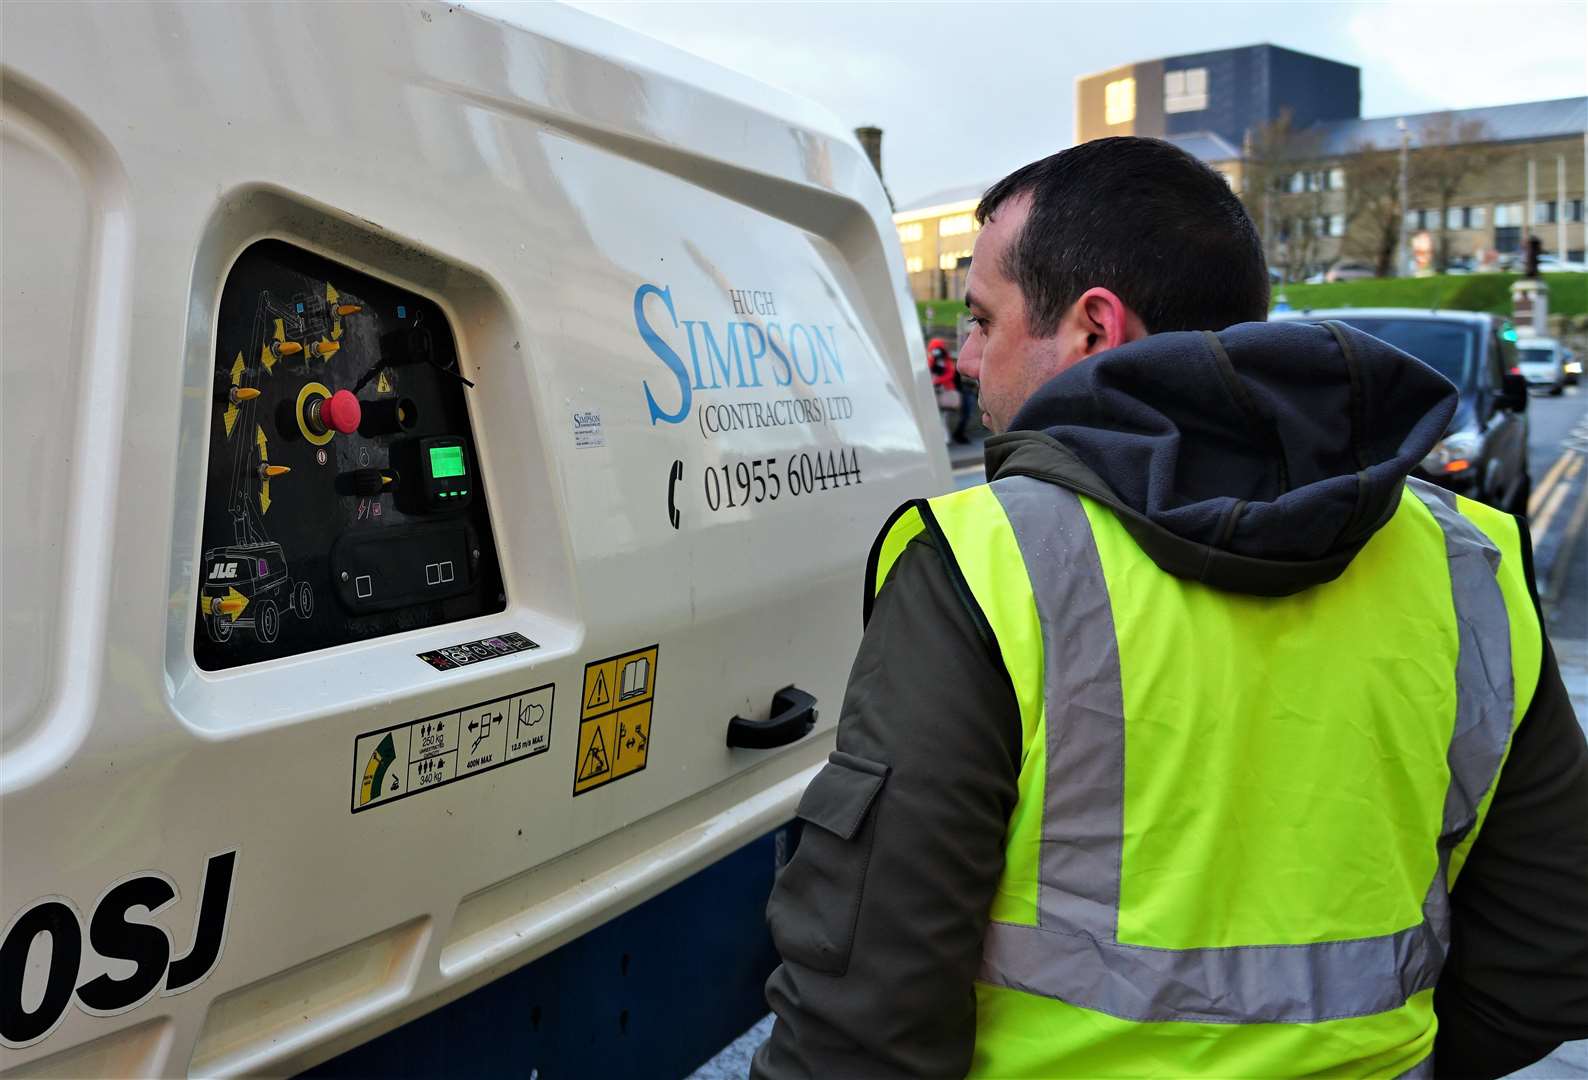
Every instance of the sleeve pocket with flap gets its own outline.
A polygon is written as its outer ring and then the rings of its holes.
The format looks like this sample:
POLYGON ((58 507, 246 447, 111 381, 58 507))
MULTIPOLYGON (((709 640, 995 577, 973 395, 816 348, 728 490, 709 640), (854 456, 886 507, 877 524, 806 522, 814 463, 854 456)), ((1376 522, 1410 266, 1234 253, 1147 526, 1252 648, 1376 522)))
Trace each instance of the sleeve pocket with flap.
POLYGON ((768 918, 774 942, 784 960, 828 975, 843 975, 848 967, 873 840, 872 808, 888 774, 889 766, 836 750, 805 791, 796 814, 806 824, 794 856, 780 876, 769 901, 768 918))

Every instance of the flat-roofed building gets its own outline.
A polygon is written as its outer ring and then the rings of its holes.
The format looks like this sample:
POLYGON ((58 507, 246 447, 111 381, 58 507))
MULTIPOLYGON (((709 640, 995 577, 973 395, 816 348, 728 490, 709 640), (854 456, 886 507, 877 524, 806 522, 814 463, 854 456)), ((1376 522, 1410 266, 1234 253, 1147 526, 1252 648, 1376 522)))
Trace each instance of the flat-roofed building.
MULTIPOLYGON (((1398 156, 1404 136, 1408 152, 1407 248, 1427 264, 1481 267, 1513 264, 1532 234, 1551 258, 1580 264, 1585 247, 1584 173, 1588 150, 1588 96, 1368 119, 1360 116, 1360 68, 1266 43, 1121 65, 1076 80, 1076 142, 1117 135, 1164 137, 1218 171, 1242 197, 1263 236, 1270 265, 1297 280, 1344 261, 1364 262, 1376 270, 1394 273, 1401 226, 1398 156)), ((943 191, 903 206, 895 216, 913 293, 919 300, 960 297, 976 231, 973 209, 992 177, 981 183, 943 191)))

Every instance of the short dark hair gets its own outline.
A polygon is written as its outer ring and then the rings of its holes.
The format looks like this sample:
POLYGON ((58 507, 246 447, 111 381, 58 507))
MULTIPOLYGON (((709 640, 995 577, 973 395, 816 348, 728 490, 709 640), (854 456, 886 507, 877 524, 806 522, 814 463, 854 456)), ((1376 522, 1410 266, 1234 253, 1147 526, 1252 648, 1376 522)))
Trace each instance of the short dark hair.
POLYGON ((976 210, 976 220, 984 224, 1009 199, 1030 194, 1031 212, 1019 236, 1008 246, 1002 271, 1019 286, 1026 302, 1029 332, 1041 338, 1052 334, 1069 307, 1090 287, 1107 287, 1141 318, 1149 333, 1183 330, 1221 330, 1236 323, 1267 319, 1269 282, 1261 241, 1239 198, 1219 174, 1169 142, 1143 137, 1110 137, 1084 143, 1023 167, 988 188, 976 210))

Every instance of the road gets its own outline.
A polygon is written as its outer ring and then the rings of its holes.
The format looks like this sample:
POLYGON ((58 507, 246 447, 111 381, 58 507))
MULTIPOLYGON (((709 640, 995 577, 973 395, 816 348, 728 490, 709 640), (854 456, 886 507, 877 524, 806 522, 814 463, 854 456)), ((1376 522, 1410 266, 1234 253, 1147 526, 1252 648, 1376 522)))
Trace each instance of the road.
POLYGON ((1528 508, 1532 526, 1537 576, 1552 640, 1581 642, 1588 638, 1588 536, 1588 394, 1580 387, 1571 387, 1560 398, 1536 397, 1530 401, 1530 471, 1536 485, 1528 508))
MULTIPOLYGON (((1547 629, 1580 722, 1588 732, 1588 395, 1580 385, 1557 398, 1535 397, 1530 400, 1529 470, 1535 485, 1529 508, 1535 557, 1535 569, 1545 613, 1547 629)), ((1588 1077, 1588 1040, 1566 1044, 1546 1059, 1513 1075, 1528 1080, 1564 1080, 1588 1077)))
MULTIPOLYGON (((1588 732, 1588 392, 1578 386, 1555 398, 1541 396, 1530 398, 1529 470, 1535 484, 1529 508, 1537 578, 1549 633, 1580 722, 1588 732)), ((750 1056, 770 1032, 771 1018, 767 1017, 695 1074, 690 1080, 723 1080, 747 1075, 750 1056)), ((1574 1080, 1588 1077, 1588 1041, 1565 1044, 1552 1056, 1513 1075, 1524 1080, 1574 1080)), ((984 482, 980 445, 949 446, 955 490, 984 482)))

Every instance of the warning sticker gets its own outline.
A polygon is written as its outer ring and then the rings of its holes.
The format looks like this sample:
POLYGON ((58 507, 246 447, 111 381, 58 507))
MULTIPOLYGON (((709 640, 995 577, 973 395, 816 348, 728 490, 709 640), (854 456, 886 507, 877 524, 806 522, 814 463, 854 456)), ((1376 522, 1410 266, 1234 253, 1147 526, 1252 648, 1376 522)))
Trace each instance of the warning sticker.
POLYGON ((551 683, 494 700, 356 736, 352 810, 356 813, 546 752, 550 746, 555 687, 551 683))
POLYGON ((652 646, 587 664, 585 669, 573 789, 574 796, 646 768, 659 649, 659 645, 652 646))

